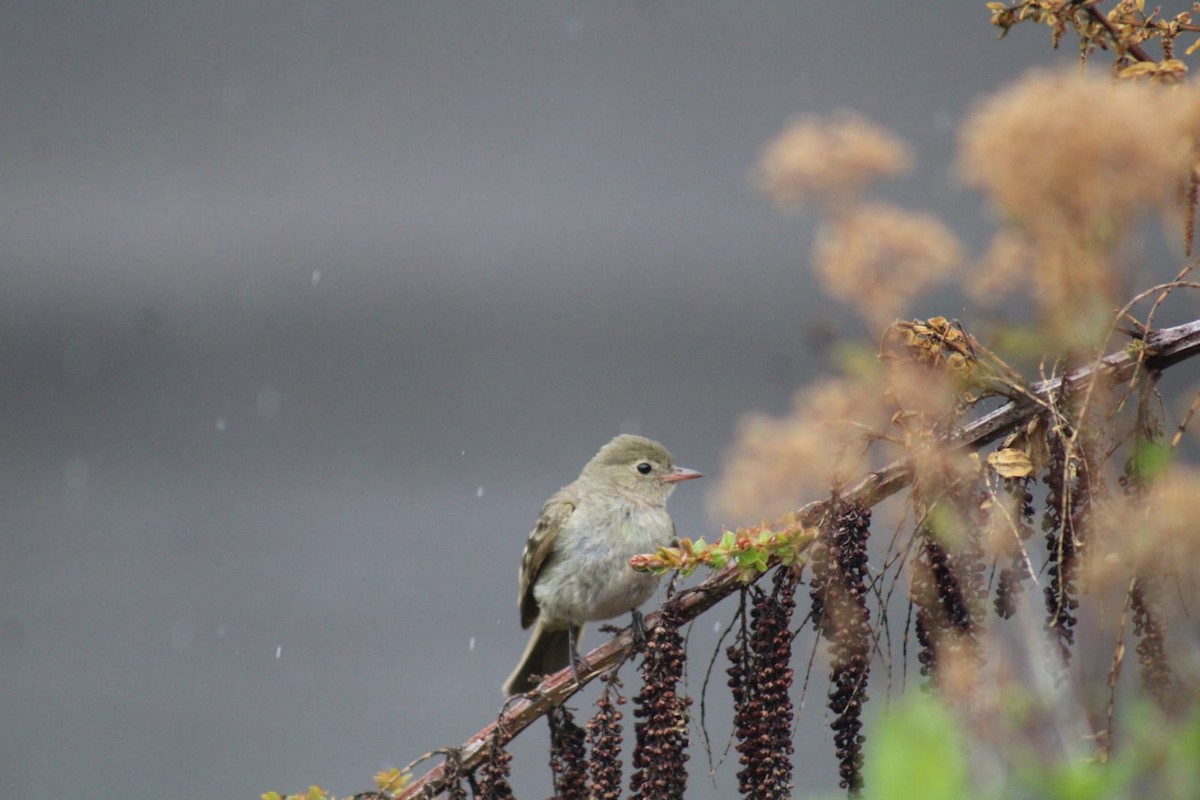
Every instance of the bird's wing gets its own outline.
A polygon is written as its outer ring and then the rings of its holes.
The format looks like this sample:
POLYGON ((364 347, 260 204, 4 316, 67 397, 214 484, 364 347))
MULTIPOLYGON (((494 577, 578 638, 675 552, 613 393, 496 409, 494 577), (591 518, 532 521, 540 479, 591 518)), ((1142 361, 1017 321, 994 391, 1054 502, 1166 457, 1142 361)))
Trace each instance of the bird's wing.
POLYGON ((528 628, 537 618, 539 611, 533 590, 540 572, 549 562, 560 533, 576 506, 575 502, 562 491, 550 498, 542 508, 535 526, 529 537, 522 558, 520 570, 519 604, 522 628, 528 628))

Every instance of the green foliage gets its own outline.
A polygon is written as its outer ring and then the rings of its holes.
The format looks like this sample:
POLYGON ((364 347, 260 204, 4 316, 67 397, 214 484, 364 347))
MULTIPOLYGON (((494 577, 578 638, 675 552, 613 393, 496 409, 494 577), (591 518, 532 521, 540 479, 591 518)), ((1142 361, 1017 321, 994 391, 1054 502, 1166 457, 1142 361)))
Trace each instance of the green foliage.
POLYGON ((960 800, 965 797, 992 800, 1194 800, 1200 783, 1200 711, 1183 720, 1170 720, 1148 703, 1134 706, 1127 720, 1129 734, 1106 764, 1090 759, 1051 759, 1023 739, 1020 730, 988 731, 988 742, 977 742, 938 696, 911 692, 874 723, 865 765, 864 800, 960 800), (1004 775, 984 785, 973 765, 971 747, 989 748, 988 756, 1005 764, 1004 775))
POLYGON ((962 746, 963 738, 955 720, 937 699, 922 693, 913 693, 878 720, 874 734, 867 737, 870 743, 865 764, 865 797, 871 800, 955 800, 972 796, 966 754, 962 746))
POLYGON ((1138 440, 1133 457, 1133 466, 1136 473, 1143 481, 1154 481, 1165 473, 1172 460, 1173 450, 1169 445, 1163 442, 1151 440, 1138 440))
POLYGON ((805 528, 791 515, 772 528, 765 523, 749 528, 739 528, 735 531, 725 530, 719 541, 709 544, 702 538, 693 541, 686 537, 680 540, 677 547, 661 547, 655 553, 636 556, 629 562, 635 570, 661 575, 671 570, 676 570, 686 577, 702 564, 719 571, 731 563, 737 564, 742 582, 749 582, 767 570, 773 558, 785 566, 794 563, 816 538, 816 529, 805 528))

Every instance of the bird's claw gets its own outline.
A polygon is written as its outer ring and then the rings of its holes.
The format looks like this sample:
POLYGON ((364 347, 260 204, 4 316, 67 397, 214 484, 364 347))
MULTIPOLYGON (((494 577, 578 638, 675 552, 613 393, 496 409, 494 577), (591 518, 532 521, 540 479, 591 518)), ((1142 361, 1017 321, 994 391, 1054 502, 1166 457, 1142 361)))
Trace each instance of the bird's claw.
POLYGON ((584 673, 591 670, 591 666, 578 651, 573 628, 568 628, 568 636, 569 662, 574 680, 577 684, 581 684, 582 682, 579 666, 582 665, 584 673))
POLYGON ((636 608, 631 611, 631 630, 634 643, 637 649, 644 649, 647 643, 648 639, 647 631, 645 627, 644 617, 640 611, 636 608))
POLYGON ((573 651, 571 654, 570 665, 573 677, 576 683, 582 683, 581 672, 584 673, 591 671, 592 667, 581 654, 573 651))

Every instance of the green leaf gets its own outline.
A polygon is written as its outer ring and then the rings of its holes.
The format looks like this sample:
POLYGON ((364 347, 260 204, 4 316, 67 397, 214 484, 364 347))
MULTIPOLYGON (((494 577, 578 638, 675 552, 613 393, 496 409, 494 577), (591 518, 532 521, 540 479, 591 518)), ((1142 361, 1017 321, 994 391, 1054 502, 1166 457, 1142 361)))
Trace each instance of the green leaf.
POLYGON ((751 548, 738 553, 738 565, 744 569, 759 572, 765 571, 767 564, 767 555, 764 550, 757 548, 751 548))
POLYGON ((1125 790, 1134 777, 1131 770, 1089 761, 1073 761, 1059 764, 1045 775, 1039 776, 1032 784, 1032 788, 1055 800, 1102 800, 1106 798, 1126 797, 1125 790))
POLYGON ((939 502, 929 511, 929 524, 938 542, 947 548, 953 550, 960 546, 965 535, 963 521, 960 515, 948 504, 939 502))
POLYGON ((865 797, 871 800, 957 800, 974 796, 969 787, 966 756, 960 747, 962 736, 955 721, 936 699, 925 695, 914 694, 885 714, 875 727, 874 735, 868 739, 869 747, 864 766, 865 797))
POLYGON ((1152 441, 1140 441, 1133 458, 1133 465, 1137 474, 1147 481, 1153 481, 1162 475, 1170 464, 1172 456, 1172 449, 1162 442, 1152 441))

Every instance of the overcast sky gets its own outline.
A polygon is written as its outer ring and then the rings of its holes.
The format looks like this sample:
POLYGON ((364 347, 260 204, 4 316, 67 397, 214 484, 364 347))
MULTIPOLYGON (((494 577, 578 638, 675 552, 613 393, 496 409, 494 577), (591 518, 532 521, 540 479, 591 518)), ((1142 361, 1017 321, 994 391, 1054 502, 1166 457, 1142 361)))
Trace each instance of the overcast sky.
MULTIPOLYGON (((703 500, 742 413, 786 408, 791 391, 823 367, 820 331, 862 332, 844 309, 822 298, 804 269, 812 222, 777 214, 747 179, 760 148, 796 113, 855 108, 909 140, 920 167, 882 194, 943 216, 975 247, 986 215, 952 177, 954 127, 974 98, 1055 57, 1045 30, 1028 29, 998 43, 982 1, 692 3, 86 2, 0 2, 0 287, 0 793, 7 797, 250 798, 318 783, 340 795, 368 788, 371 773, 464 739, 496 715, 500 686, 525 644, 516 611, 517 559, 540 504, 619 430, 652 435, 709 478, 680 487, 672 502, 681 534, 718 532, 703 500)), ((836 786, 821 683, 814 683, 798 731, 798 793, 836 786)), ((518 793, 547 794, 544 724, 514 744, 518 793)), ((708 790, 700 751, 692 757, 695 796, 729 796, 733 769, 708 790)), ((690 647, 707 664, 721 610, 698 622, 690 647)), ((913 313, 961 315, 931 300, 913 313)))

